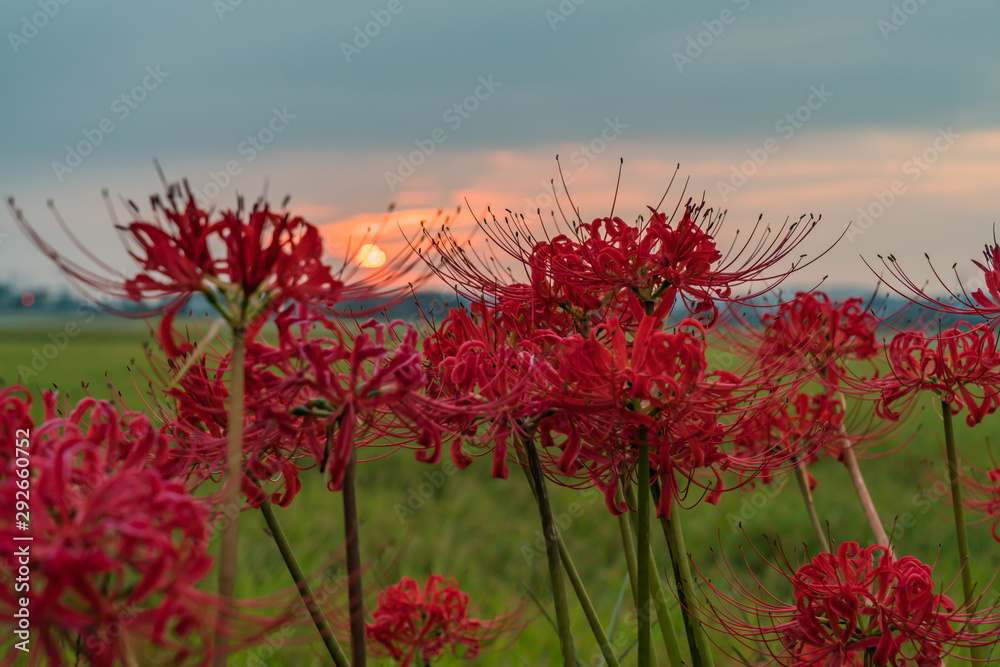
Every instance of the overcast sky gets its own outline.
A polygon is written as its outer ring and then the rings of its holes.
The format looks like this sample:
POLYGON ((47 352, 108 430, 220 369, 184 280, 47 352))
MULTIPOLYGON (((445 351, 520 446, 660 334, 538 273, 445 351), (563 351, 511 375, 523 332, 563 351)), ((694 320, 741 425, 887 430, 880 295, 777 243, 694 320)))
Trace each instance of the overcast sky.
MULTIPOLYGON (((180 0, 168 3, 65 0, 8 0, 0 5, 2 105, 0 184, 45 236, 60 239, 45 202, 52 198, 81 238, 114 261, 122 259, 100 196, 101 188, 142 203, 160 187, 151 160, 158 158, 171 180, 187 177, 206 202, 229 207, 238 192, 257 195, 267 179, 274 200, 291 193, 293 208, 327 229, 332 253, 379 221, 390 202, 398 206, 392 221, 411 231, 422 217, 468 202, 473 211, 552 207, 543 185, 557 175, 557 153, 585 219, 609 212, 621 157, 625 164, 616 212, 629 219, 659 201, 677 163, 693 194, 728 212, 730 226, 822 213, 823 222, 807 250, 820 251, 854 222, 845 239, 815 267, 837 284, 871 286, 875 279, 858 257, 892 252, 918 274, 926 250, 946 269, 956 262, 968 278, 1000 211, 1000 5, 995 2, 780 2, 718 0, 706 3, 612 3, 593 0, 475 2, 391 0, 349 3, 180 0)), ((4 214, 0 226, 0 279, 24 285, 55 282, 53 271, 4 214)), ((385 227, 383 245, 394 248, 394 224, 385 227)), ((467 209, 458 220, 473 222, 467 209)))

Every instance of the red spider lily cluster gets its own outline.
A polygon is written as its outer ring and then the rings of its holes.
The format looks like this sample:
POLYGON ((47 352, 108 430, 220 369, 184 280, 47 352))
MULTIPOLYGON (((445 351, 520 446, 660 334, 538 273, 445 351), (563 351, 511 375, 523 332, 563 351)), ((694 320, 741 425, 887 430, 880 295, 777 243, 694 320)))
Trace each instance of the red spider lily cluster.
MULTIPOLYGON (((279 483, 279 490, 272 492, 271 501, 286 507, 300 489, 299 471, 319 466, 331 490, 339 492, 351 451, 365 443, 385 443, 386 438, 418 450, 419 460, 437 462, 442 439, 421 410, 419 392, 425 383, 414 327, 397 322, 387 325, 371 319, 353 333, 338 321, 303 309, 288 309, 276 315, 277 341, 273 346, 262 336, 254 336, 246 351, 246 384, 243 441, 245 477, 241 486, 251 508, 257 508, 265 495, 255 481, 269 479, 279 483)), ((203 479, 217 479, 225 467, 228 393, 225 377, 232 361, 230 352, 210 350, 198 356, 189 342, 178 356, 166 358, 171 369, 184 369, 165 393, 168 400, 160 406, 177 436, 178 456, 188 462, 189 471, 203 479)))
MULTIPOLYGON (((30 580, 32 584, 30 614, 49 664, 63 664, 63 641, 72 639, 81 655, 95 665, 114 665, 127 658, 135 661, 134 646, 144 640, 155 646, 157 656, 170 656, 171 664, 203 663, 206 622, 214 605, 213 597, 195 588, 211 569, 212 560, 207 554, 211 508, 205 500, 194 498, 182 480, 173 475, 169 439, 142 414, 120 414, 106 402, 85 399, 64 417, 55 415, 56 396, 47 395, 45 420, 35 427, 28 413, 30 401, 18 387, 0 396, 3 435, 13 434, 8 428, 28 429, 31 436, 31 477, 16 476, 13 460, 5 461, 0 493, 11 500, 23 485, 30 490, 31 542, 15 541, 26 534, 7 521, 0 525, 0 561, 18 564, 18 548, 30 547, 30 580)), ((15 611, 18 594, 6 585, 0 591, 0 605, 9 619, 15 611)))
MULTIPOLYGON (((463 396, 467 403, 454 419, 465 424, 467 436, 475 433, 479 424, 490 423, 482 443, 494 451, 494 475, 505 476, 508 439, 539 438, 549 474, 558 482, 576 487, 595 485, 604 493, 610 510, 617 515, 626 509, 614 499, 622 481, 632 479, 637 461, 636 443, 648 444, 654 480, 666 491, 659 496, 658 516, 669 517, 673 504, 692 494, 716 503, 725 487, 721 474, 728 470, 751 478, 764 469, 779 471, 792 464, 803 447, 767 447, 733 456, 727 450, 749 414, 764 408, 764 385, 773 386, 774 370, 761 365, 740 374, 710 368, 707 359, 709 326, 718 320, 719 304, 748 301, 762 293, 757 289, 737 297, 739 287, 761 280, 779 284, 790 272, 775 269, 808 236, 813 220, 786 225, 776 234, 756 232, 728 254, 721 253, 715 236, 722 231, 723 216, 690 201, 675 219, 650 207, 651 217, 632 226, 615 216, 594 219, 591 223, 565 221, 568 232, 537 241, 520 218, 479 222, 498 250, 522 265, 527 283, 502 278, 445 232, 431 240, 444 258, 435 270, 472 300, 471 313, 455 309, 426 342, 430 377, 439 379, 439 392, 463 396), (686 317, 667 325, 676 308, 705 322, 686 317), (478 420, 469 399, 481 403, 478 420)), ((464 454, 458 453, 455 463, 466 464, 464 454)))
POLYGON ((726 331, 727 340, 745 355, 759 360, 777 384, 780 378, 796 389, 793 395, 772 400, 772 407, 747 423, 739 448, 748 452, 782 438, 792 441, 813 441, 816 447, 802 461, 803 465, 812 465, 825 456, 844 462, 845 448, 860 453, 877 447, 898 434, 892 423, 877 423, 876 416, 854 404, 848 411, 847 396, 871 401, 883 372, 879 366, 885 347, 878 339, 879 320, 868 305, 857 297, 834 303, 824 292, 799 292, 790 300, 764 312, 757 327, 742 318, 735 318, 726 331))
MULTIPOLYGON (((87 251, 93 270, 62 256, 13 211, 30 238, 84 289, 140 303, 145 313, 159 314, 148 417, 90 398, 61 413, 56 396, 46 395, 44 420, 34 425, 29 392, 17 386, 0 392, 0 436, 30 429, 34 592, 31 609, 47 659, 59 665, 71 654, 97 665, 129 664, 151 651, 175 664, 225 662, 236 613, 222 582, 235 576, 235 531, 224 534, 218 597, 204 592, 212 519, 260 509, 327 649, 340 667, 347 661, 324 614, 345 615, 317 603, 270 506, 294 504, 309 469, 343 500, 349 578, 351 653, 355 666, 369 653, 408 665, 430 663, 446 653, 473 659, 486 644, 519 628, 520 609, 494 620, 470 618, 469 599, 455 581, 434 573, 422 587, 409 577, 383 590, 366 615, 361 580, 355 465, 409 448, 419 463, 438 463, 446 450, 460 470, 489 455, 493 477, 508 479, 510 468, 525 467, 542 519, 554 599, 562 571, 574 574, 553 524, 545 483, 600 492, 613 516, 635 513, 637 521, 622 518, 623 549, 630 549, 635 606, 649 600, 649 505, 663 522, 693 663, 706 662, 699 621, 784 665, 936 665, 960 648, 978 648, 997 640, 1000 615, 994 606, 977 609, 966 579, 962 604, 934 584, 932 568, 911 556, 898 556, 877 528, 875 547, 847 541, 797 565, 770 566, 793 587, 791 602, 743 583, 728 563, 722 570, 730 588, 701 599, 695 594, 679 527, 683 512, 703 501, 717 505, 726 491, 782 482, 786 473, 796 473, 817 534, 822 532, 810 495, 816 485, 807 468, 829 457, 847 466, 869 520, 879 522, 854 455, 888 439, 922 390, 934 391, 953 415, 968 407, 971 427, 1000 406, 1000 360, 991 323, 960 324, 935 335, 920 327, 898 332, 885 344, 871 303, 854 298, 838 302, 815 290, 769 306, 760 301, 806 262, 800 252, 816 221, 803 218, 774 230, 758 221, 749 236, 730 235, 723 213, 683 198, 671 215, 653 206, 632 225, 611 213, 586 222, 570 199, 573 218, 541 223, 540 236, 520 217, 478 220, 490 252, 424 229, 420 259, 397 259, 379 274, 351 282, 351 269, 324 264, 322 238, 314 225, 265 203, 218 212, 201 208, 190 191, 170 184, 147 220, 130 204, 134 220, 118 228, 137 267, 134 276, 119 275, 87 251), (387 286, 421 260, 456 289, 461 302, 438 322, 424 314, 423 326, 344 315, 356 303, 402 298, 387 286), (201 294, 230 327, 232 346, 216 327, 181 329, 179 314, 190 297, 201 294), (127 630, 109 638, 106 627, 127 617, 127 630), (717 364, 720 345, 734 364, 717 364)), ((955 306, 931 300, 938 310, 995 318, 1000 309, 1000 251, 994 246, 980 266, 988 285, 955 306)), ((982 480, 967 475, 968 507, 1000 524, 995 469, 982 480)), ((11 573, 15 526, 0 518, 0 558, 11 573)), ((564 665, 575 664, 563 605, 556 605, 564 665)), ((5 451, 0 491, 13 495, 18 484, 17 467, 5 451)), ((640 665, 650 664, 648 640, 639 631, 640 665)), ((14 609, 13 593, 2 590, 0 607, 14 609)))
POLYGON ((430 664, 449 650, 457 656, 467 659, 477 658, 483 644, 511 631, 511 616, 492 619, 469 618, 469 596, 461 591, 456 581, 435 574, 429 576, 422 589, 417 581, 404 576, 399 582, 384 589, 379 593, 377 606, 372 614, 372 622, 366 625, 366 633, 372 644, 372 655, 398 660, 401 667, 430 664))
POLYGON ((758 651, 764 645, 772 647, 770 664, 795 665, 901 665, 905 659, 919 665, 940 665, 942 659, 960 647, 993 644, 997 631, 977 632, 969 628, 976 623, 996 624, 995 611, 977 613, 958 607, 945 592, 935 592, 932 567, 911 556, 895 557, 890 549, 880 546, 861 547, 857 542, 842 542, 834 553, 822 553, 795 568, 783 559, 783 567, 768 564, 771 569, 787 578, 793 587, 793 602, 785 602, 767 591, 745 585, 727 565, 722 572, 736 594, 711 587, 715 600, 707 596, 702 603, 706 621, 758 651), (751 614, 767 624, 748 623, 746 616, 751 614))

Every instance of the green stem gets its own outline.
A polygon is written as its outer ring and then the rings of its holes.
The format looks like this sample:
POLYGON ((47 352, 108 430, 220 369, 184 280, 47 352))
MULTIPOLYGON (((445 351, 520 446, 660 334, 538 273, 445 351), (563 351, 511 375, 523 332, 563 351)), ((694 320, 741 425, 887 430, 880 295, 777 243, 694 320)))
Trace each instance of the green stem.
MULTIPOLYGON (((630 511, 618 516, 620 534, 622 542, 623 549, 625 553, 626 563, 632 594, 633 604, 638 606, 637 567, 637 557, 633 529, 629 519, 630 511)), ((620 487, 616 491, 616 504, 620 505, 624 500, 620 487)))
POLYGON ((572 585, 579 601, 584 611, 593 634, 609 667, 621 667, 619 662, 604 630, 599 617, 586 591, 582 580, 565 544, 563 537, 557 528, 558 546, 563 566, 572 585))
POLYGON ((230 400, 227 431, 226 479, 223 495, 223 507, 226 514, 232 517, 223 530, 220 546, 218 592, 221 604, 215 631, 213 666, 226 667, 229 653, 228 623, 232 610, 232 601, 234 597, 237 567, 239 509, 241 494, 243 445, 242 432, 245 385, 245 358, 246 346, 245 331, 242 326, 232 326, 233 340, 231 355, 229 396, 230 400))
POLYGON ((644 432, 637 435, 636 449, 637 453, 637 483, 639 490, 637 509, 637 586, 638 590, 637 605, 638 627, 638 665, 644 667, 651 664, 650 610, 650 553, 649 530, 650 494, 649 446, 646 441, 644 432))
POLYGON ((824 532, 813 501, 812 493, 810 489, 807 470, 804 462, 799 462, 796 466, 795 472, 800 492, 802 496, 812 525, 822 552, 830 553, 830 549, 826 534, 824 532))
MULTIPOLYGON (((678 509, 674 507, 671 520, 664 517, 660 519, 671 557, 678 597, 692 658, 693 667, 713 667, 714 663, 709 640, 699 620, 692 611, 695 597, 693 580, 678 509)), ((659 484, 655 484, 653 488, 654 499, 658 499, 660 493, 659 484)))
POLYGON ((337 667, 350 667, 350 662, 336 638, 331 626, 325 617, 301 568, 269 500, 265 497, 260 507, 266 523, 298 590, 304 604, 309 612, 325 646, 337 667))
POLYGON ((355 484, 356 470, 356 451, 353 447, 345 471, 343 486, 343 505, 346 540, 346 559, 347 563, 351 643, 351 658, 353 667, 364 667, 366 663, 365 628, 364 621, 364 596, 361 576, 360 535, 355 484))
MULTIPOLYGON (((620 667, 620 663, 615 655, 602 625, 573 560, 570 555, 560 531, 556 528, 556 534, 562 567, 564 568, 577 596, 578 600, 583 608, 589 624, 602 652, 610 667, 620 667)), ((528 467, 524 466, 525 475, 534 496, 538 502, 538 492, 535 480, 528 467)), ((518 456, 520 461, 520 452, 518 456)))
MULTIPOLYGON (((977 601, 974 597, 974 589, 964 510, 959 466, 950 404, 946 400, 942 400, 942 408, 949 477, 958 548, 962 569, 961 575, 966 607, 969 613, 974 613, 977 601)), ((988 656, 984 652, 985 647, 973 645, 970 649, 971 657, 977 661, 985 660, 988 656)), ((975 632, 975 627, 969 626, 969 632, 975 632)))
MULTIPOLYGON (((653 603, 656 609, 661 635, 668 654, 669 665, 680 667, 683 663, 681 652, 667 601, 666 592, 660 577, 660 570, 656 564, 656 560, 650 544, 650 550, 649 554, 651 569, 650 583, 652 587, 651 591, 653 603)), ((630 506, 637 506, 634 489, 630 485, 626 490, 626 497, 630 506)))
POLYGON ((564 580, 563 580, 557 529, 553 517, 540 461, 533 438, 527 437, 523 441, 528 461, 528 472, 533 482, 545 540, 546 553, 553 594, 562 657, 564 667, 576 667, 576 660, 568 610, 568 606, 564 580))

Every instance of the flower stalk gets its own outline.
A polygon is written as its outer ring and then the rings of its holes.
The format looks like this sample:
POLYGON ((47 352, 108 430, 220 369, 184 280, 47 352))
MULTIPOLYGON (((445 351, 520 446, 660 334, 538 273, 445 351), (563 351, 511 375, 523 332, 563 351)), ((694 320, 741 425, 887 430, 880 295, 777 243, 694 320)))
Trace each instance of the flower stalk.
POLYGON ((270 532, 295 583, 303 602, 311 617, 329 654, 337 667, 350 667, 350 662, 339 643, 329 623, 315 599, 314 594, 308 581, 304 574, 269 500, 265 498, 260 505, 260 509, 270 532))
MULTIPOLYGON (((623 514, 618 517, 619 527, 623 550, 625 555, 627 571, 634 604, 638 605, 637 568, 637 560, 634 533, 628 514, 623 514)), ((623 499, 620 485, 616 491, 616 504, 620 505, 623 499)))
POLYGON ((839 431, 842 449, 842 459, 848 470, 857 494, 871 528, 875 536, 877 544, 890 548, 890 542, 881 521, 862 474, 850 440, 842 424, 839 431))
MULTIPOLYGON (((245 356, 246 350, 245 327, 239 323, 232 326, 233 341, 232 345, 231 380, 229 394, 230 399, 227 434, 226 481, 223 494, 223 508, 239 509, 241 495, 243 443, 242 438, 245 386, 245 356)), ((218 589, 221 605, 214 642, 214 667, 225 667, 228 660, 228 619, 231 613, 237 572, 238 530, 239 511, 234 511, 232 520, 227 523, 222 533, 219 558, 220 562, 218 589)))
POLYGON ((559 551, 563 566, 572 585, 596 640, 609 667, 621 667, 619 662, 610 643, 591 600, 584 586, 576 566, 569 553, 561 533, 556 526, 559 551))
POLYGON ((830 547, 827 538, 817 513, 810 488, 806 467, 804 462, 800 462, 795 468, 795 474, 799 489, 805 505, 820 548, 824 552, 830 552, 830 547))
MULTIPOLYGON (((667 651, 670 665, 680 667, 683 663, 679 645, 667 602, 666 591, 660 576, 660 571, 656 564, 656 560, 650 543, 649 555, 651 572, 650 578, 652 602, 655 608, 663 641, 667 651)), ((626 488, 626 497, 630 507, 638 506, 637 499, 633 488, 630 486, 626 488)))
MULTIPOLYGON (((714 667, 710 643, 700 621, 692 612, 695 602, 694 583, 678 512, 674 511, 672 518, 661 517, 660 521, 670 552, 678 597, 692 658, 692 667, 714 667)), ((658 499, 660 492, 659 483, 653 486, 654 499, 658 499)))
POLYGON ((364 608, 364 596, 361 575, 360 542, 356 492, 356 450, 352 449, 344 474, 343 491, 343 505, 346 539, 346 556, 348 575, 348 580, 351 647, 351 663, 353 667, 364 667, 366 663, 366 646, 364 608))
MULTIPOLYGON (((565 570, 580 604, 584 611, 593 634, 609 667, 619 667, 620 664, 609 641, 596 611, 558 527, 556 525, 555 529, 562 566, 565 570)), ((527 465, 524 469, 526 477, 533 494, 538 502, 538 493, 535 481, 527 465)), ((520 452, 517 456, 520 460, 520 452)))
MULTIPOLYGON (((970 613, 974 613, 977 601, 974 597, 974 588, 963 503, 960 475, 950 402, 943 399, 941 403, 944 429, 950 489, 956 529, 956 540, 962 569, 961 576, 966 609, 970 613)), ((970 646, 971 657, 977 662, 987 660, 983 646, 970 646)), ((969 627, 970 632, 975 632, 975 627, 969 627)))
POLYGON ((533 438, 526 436, 523 440, 528 466, 528 473, 532 482, 540 514, 546 549, 546 554, 553 594, 561 652, 564 667, 576 667, 576 660, 572 635, 570 625, 565 584, 563 579, 557 528, 555 524, 548 496, 541 464, 533 438))
POLYGON ((639 489, 637 508, 637 582, 638 594, 637 601, 638 623, 638 664, 642 666, 651 665, 650 600, 650 553, 649 532, 650 492, 649 447, 644 432, 639 434, 636 445, 637 455, 637 482, 639 489))

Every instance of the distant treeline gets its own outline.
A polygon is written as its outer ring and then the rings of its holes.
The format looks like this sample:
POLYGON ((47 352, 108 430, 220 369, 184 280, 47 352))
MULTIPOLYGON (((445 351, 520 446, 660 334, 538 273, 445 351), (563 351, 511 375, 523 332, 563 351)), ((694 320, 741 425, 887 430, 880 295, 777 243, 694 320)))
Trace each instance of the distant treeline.
MULTIPOLYGON (((0 284, 0 314, 44 315, 77 312, 90 303, 85 298, 66 289, 54 290, 43 288, 16 288, 10 285, 0 284)), ((460 300, 454 293, 420 292, 415 295, 408 295, 385 308, 389 318, 413 321, 419 318, 420 308, 428 316, 433 315, 440 319, 442 313, 459 304, 460 300)), ((359 303, 345 302, 339 310, 345 313, 381 313, 385 303, 359 303)), ((195 295, 185 306, 184 311, 199 315, 212 310, 211 305, 201 295, 195 295)), ((106 301, 101 304, 109 310, 137 314, 142 311, 137 303, 126 301, 106 301)))
MULTIPOLYGON (((833 301, 841 301, 854 297, 861 298, 879 318, 892 322, 894 327, 905 328, 922 323, 932 329, 946 328, 955 324, 959 318, 943 317, 923 309, 894 294, 886 295, 884 291, 872 299, 872 292, 835 287, 824 290, 833 301)), ((0 284, 0 314, 14 314, 37 315, 77 312, 88 303, 84 298, 67 290, 26 289, 0 284)), ((425 316, 438 321, 447 315, 449 308, 464 305, 468 302, 454 293, 424 291, 398 300, 385 309, 387 318, 414 321, 419 320, 421 309, 425 316)), ((755 307, 740 308, 751 323, 771 305, 794 298, 795 289, 784 289, 754 301, 755 307)), ((380 316, 385 304, 376 302, 346 302, 337 310, 347 314, 376 314, 380 316)), ((198 315, 211 312, 212 306, 198 294, 188 302, 183 311, 198 315)), ((135 302, 122 301, 103 303, 110 309, 122 312, 137 314, 142 310, 135 302)))

